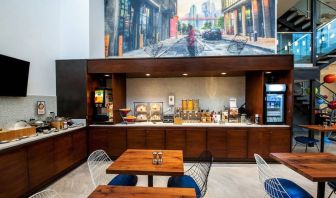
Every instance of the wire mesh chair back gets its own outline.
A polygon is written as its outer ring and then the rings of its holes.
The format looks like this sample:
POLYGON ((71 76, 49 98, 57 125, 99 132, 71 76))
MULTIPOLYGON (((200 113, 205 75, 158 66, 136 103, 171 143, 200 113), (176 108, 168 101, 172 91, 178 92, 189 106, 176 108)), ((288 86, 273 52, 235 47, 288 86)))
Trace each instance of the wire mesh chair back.
POLYGON ((185 175, 188 175, 194 179, 199 188, 201 192, 201 197, 204 197, 205 193, 206 195, 207 187, 207 182, 210 171, 213 161, 213 157, 210 151, 204 151, 200 156, 197 162, 190 168, 185 172, 185 175))
POLYGON ((92 181, 95 187, 97 187, 99 185, 106 185, 113 177, 112 175, 106 174, 106 169, 107 169, 110 164, 111 166, 112 161, 109 157, 105 151, 101 150, 97 150, 90 154, 90 156, 88 158, 87 162, 89 169, 92 181))
POLYGON ((256 154, 254 154, 255 159, 257 164, 258 172, 260 181, 263 186, 263 188, 269 197, 274 198, 290 198, 289 194, 287 193, 279 181, 275 176, 271 168, 264 160, 260 155, 256 154))
POLYGON ((63 198, 55 191, 50 189, 46 189, 31 196, 28 198, 63 198))

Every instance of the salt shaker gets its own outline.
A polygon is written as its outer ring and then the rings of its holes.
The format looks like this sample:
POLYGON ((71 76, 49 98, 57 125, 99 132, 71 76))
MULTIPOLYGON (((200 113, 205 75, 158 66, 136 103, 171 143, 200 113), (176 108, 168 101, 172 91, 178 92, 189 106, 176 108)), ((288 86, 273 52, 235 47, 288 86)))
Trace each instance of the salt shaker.
POLYGON ((158 154, 158 164, 162 164, 163 162, 163 153, 164 152, 160 151, 156 154, 158 154))
POLYGON ((159 164, 158 163, 158 158, 157 160, 158 156, 158 153, 154 151, 152 154, 153 154, 152 164, 155 165, 159 164))

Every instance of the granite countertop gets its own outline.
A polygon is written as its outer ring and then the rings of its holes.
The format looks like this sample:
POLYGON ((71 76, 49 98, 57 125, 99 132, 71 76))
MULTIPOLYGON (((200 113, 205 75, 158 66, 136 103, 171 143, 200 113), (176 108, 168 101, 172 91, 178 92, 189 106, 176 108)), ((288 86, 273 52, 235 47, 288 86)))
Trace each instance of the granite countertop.
POLYGON ((227 123, 223 124, 213 123, 184 123, 181 125, 170 123, 156 122, 155 124, 151 122, 135 122, 137 123, 125 124, 106 125, 98 124, 93 124, 89 126, 94 127, 246 127, 244 128, 252 127, 256 128, 257 127, 263 128, 272 127, 291 127, 288 125, 259 125, 253 124, 247 125, 249 124, 233 123, 227 123))
POLYGON ((49 138, 55 136, 56 136, 74 131, 80 129, 87 127, 85 126, 79 126, 77 127, 71 128, 64 130, 62 130, 58 132, 52 132, 48 134, 38 133, 38 135, 36 136, 30 137, 16 141, 6 143, 2 144, 0 144, 0 151, 10 148, 33 142, 49 138))

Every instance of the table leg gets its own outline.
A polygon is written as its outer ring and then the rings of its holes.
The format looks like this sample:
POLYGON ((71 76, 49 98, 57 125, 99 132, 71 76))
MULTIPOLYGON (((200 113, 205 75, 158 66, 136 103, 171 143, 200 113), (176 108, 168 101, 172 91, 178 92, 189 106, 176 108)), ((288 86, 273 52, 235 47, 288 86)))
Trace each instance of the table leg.
POLYGON ((148 175, 148 187, 153 187, 153 175, 148 175))
POLYGON ((324 132, 321 132, 321 136, 320 145, 320 152, 324 152, 324 138, 325 140, 324 136, 324 132))
POLYGON ((325 182, 318 182, 317 193, 317 198, 324 198, 325 194, 325 182))

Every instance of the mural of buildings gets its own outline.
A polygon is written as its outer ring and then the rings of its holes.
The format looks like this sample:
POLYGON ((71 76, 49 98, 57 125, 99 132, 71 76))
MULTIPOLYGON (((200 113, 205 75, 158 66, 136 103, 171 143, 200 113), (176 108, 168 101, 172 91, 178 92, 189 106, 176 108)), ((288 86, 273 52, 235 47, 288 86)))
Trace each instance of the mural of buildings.
POLYGON ((171 27, 171 25, 178 23, 171 20, 176 21, 177 7, 177 0, 105 0, 105 34, 106 56, 122 56, 122 53, 145 47, 151 42, 157 42, 176 35, 171 35, 172 31, 171 29, 176 30, 176 27, 171 27))
POLYGON ((239 34, 244 36, 251 35, 251 33, 257 34, 258 37, 271 38, 275 38, 275 8, 275 0, 222 0, 222 11, 224 15, 224 30, 226 34, 231 35, 235 35, 239 34))

